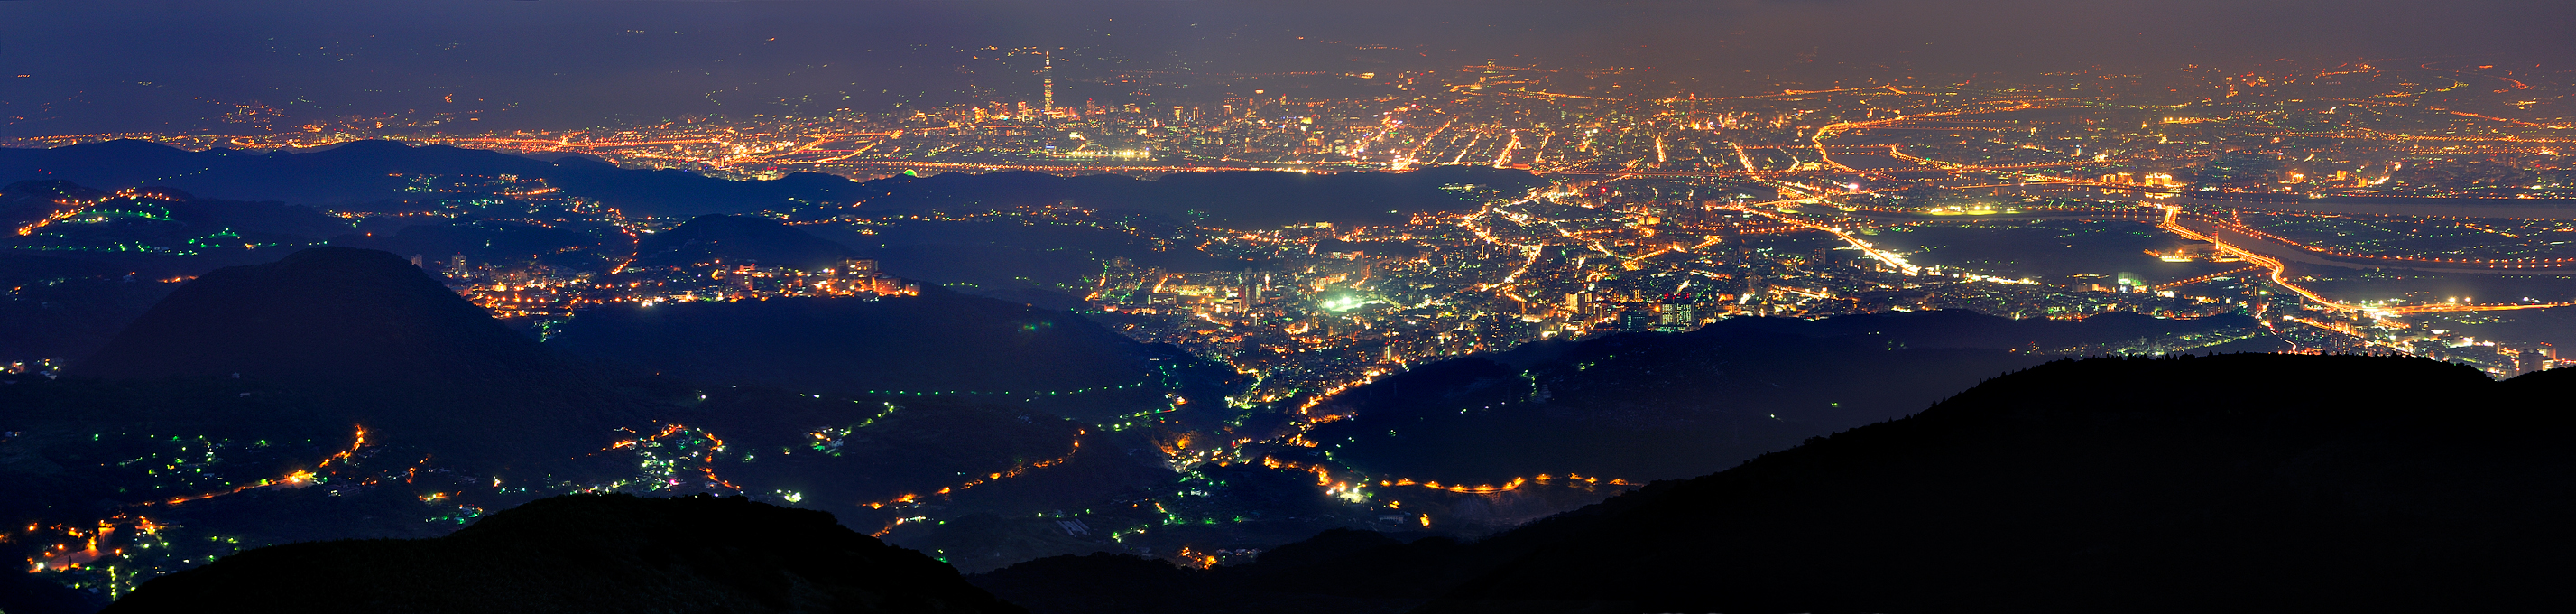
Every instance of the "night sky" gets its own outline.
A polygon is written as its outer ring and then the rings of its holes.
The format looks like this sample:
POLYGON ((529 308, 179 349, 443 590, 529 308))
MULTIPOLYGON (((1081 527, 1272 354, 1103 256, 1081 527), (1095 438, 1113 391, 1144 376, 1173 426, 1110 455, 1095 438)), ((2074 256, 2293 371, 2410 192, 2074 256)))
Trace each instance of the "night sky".
POLYGON ((2553 0, 1742 0, 1593 2, 1307 1, 1059 1, 569 2, 563 1, 279 2, 81 2, 34 0, 0 5, 0 136, 204 128, 250 104, 301 117, 466 108, 486 110, 493 127, 575 127, 683 114, 887 110, 967 101, 1024 86, 1031 62, 1011 48, 1058 48, 1071 95, 1111 97, 1070 77, 1139 68, 1225 71, 1397 70, 1461 66, 1488 58, 1555 65, 1652 67, 1695 92, 1940 73, 2171 69, 2186 64, 2250 68, 2266 62, 2468 60, 2527 67, 2522 74, 2566 74, 2576 63, 2576 3, 2553 0))

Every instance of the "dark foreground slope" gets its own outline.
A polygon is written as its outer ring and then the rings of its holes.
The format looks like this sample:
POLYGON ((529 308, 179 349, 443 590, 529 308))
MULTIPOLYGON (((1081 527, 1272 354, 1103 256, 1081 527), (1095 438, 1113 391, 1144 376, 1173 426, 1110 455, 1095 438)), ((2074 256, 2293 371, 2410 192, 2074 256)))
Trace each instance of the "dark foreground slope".
POLYGON ((243 378, 308 391, 334 409, 339 419, 372 428, 381 443, 419 446, 476 459, 553 458, 613 439, 610 429, 640 423, 640 412, 530 338, 510 330, 402 258, 382 251, 315 247, 276 262, 216 270, 173 291, 97 353, 69 369, 70 376, 116 380, 243 378))
POLYGON ((2570 389, 2519 395, 2467 368, 2416 359, 2239 355, 2192 359, 2056 363, 1974 388, 1915 417, 1851 431, 1720 474, 1662 487, 1580 526, 1456 590, 1432 612, 1490 611, 1483 598, 1626 602, 1648 610, 1827 611, 2525 610, 2576 605, 2553 571, 2576 566, 2576 532, 2559 520, 2576 511, 2576 459, 2557 443, 2570 423, 2561 401, 2570 389), (1618 594, 1581 588, 1612 581, 1639 588, 1618 594))
POLYGON ((115 613, 202 612, 528 613, 549 612, 761 613, 778 612, 1001 614, 1024 611, 963 582, 953 569, 918 552, 897 548, 838 525, 827 513, 775 507, 738 498, 648 499, 622 495, 576 495, 542 500, 497 514, 446 537, 416 540, 362 540, 295 544, 258 549, 150 581, 105 611, 115 613))
POLYGON ((1047 559, 977 577, 980 584, 1040 612, 1186 611, 1191 603, 1332 603, 1346 611, 1390 611, 1429 599, 1417 612, 1776 612, 2563 611, 2576 604, 2576 591, 2556 577, 2576 563, 2576 530, 2562 521, 2576 510, 2576 459, 2561 446, 2571 421, 2563 406, 2576 383, 2553 372, 2497 384, 2464 367, 2406 358, 2230 355, 2171 359, 2102 359, 2053 363, 1987 382, 1909 418, 1854 429, 1705 477, 1669 482, 1468 545, 1432 540, 1400 545, 1339 534, 1318 537, 1279 560, 1207 574, 1157 572, 1155 565, 1106 557, 1047 559))

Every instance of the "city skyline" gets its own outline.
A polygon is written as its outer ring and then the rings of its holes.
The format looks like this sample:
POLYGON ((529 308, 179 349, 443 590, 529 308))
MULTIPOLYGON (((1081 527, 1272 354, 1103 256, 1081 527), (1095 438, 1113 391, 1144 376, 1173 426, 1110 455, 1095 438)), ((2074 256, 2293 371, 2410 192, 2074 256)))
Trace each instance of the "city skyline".
POLYGON ((1018 48, 1074 49, 1086 74, 1132 69, 1273 72, 1430 69, 1489 60, 1582 69, 1650 66, 1690 89, 1718 91, 1922 74, 2033 73, 2085 69, 2141 71, 2195 64, 2238 71, 2281 59, 2312 63, 2477 57, 2559 71, 2576 67, 2576 47, 2555 34, 2576 25, 2576 11, 2546 3, 2487 0, 2454 3, 2170 0, 2071 3, 1994 0, 1937 6, 1888 0, 1747 1, 1698 3, 1018 2, 565 2, 161 8, 115 3, 24 3, 2 9, 21 29, 0 45, 0 68, 12 82, 0 136, 17 137, 137 130, 201 129, 249 106, 257 114, 288 111, 305 122, 339 114, 382 115, 434 107, 486 113, 509 128, 563 129, 612 121, 651 121, 689 114, 813 113, 845 108, 871 113, 957 102, 1036 68, 998 63, 987 51, 1018 48))

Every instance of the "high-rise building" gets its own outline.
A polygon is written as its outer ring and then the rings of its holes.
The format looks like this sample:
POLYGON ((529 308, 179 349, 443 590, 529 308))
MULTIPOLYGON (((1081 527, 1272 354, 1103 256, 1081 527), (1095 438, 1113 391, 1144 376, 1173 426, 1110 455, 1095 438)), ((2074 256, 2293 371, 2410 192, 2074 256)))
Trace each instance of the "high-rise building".
POLYGON ((2545 342, 2528 342, 2526 343, 2503 343, 2497 344, 2498 353, 2512 360, 2515 375, 2549 369, 2558 361, 2554 346, 2545 342))
POLYGON ((1697 323, 1693 302, 1696 296, 1686 293, 1664 294, 1657 308, 1658 315, 1656 329, 1668 332, 1677 332, 1689 329, 1697 323))
POLYGON ((1618 328, 1624 331, 1643 331, 1652 330, 1657 323, 1657 314, 1652 311, 1641 306, 1633 306, 1619 313, 1618 328))

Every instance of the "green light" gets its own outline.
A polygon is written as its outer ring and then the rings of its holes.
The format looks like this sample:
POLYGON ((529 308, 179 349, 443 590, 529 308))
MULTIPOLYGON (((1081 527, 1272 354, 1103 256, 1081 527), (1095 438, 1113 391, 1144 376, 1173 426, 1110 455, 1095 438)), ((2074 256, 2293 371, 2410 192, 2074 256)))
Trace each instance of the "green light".
POLYGON ((1370 303, 1384 302, 1352 295, 1340 295, 1322 300, 1318 305, 1328 311, 1339 312, 1352 310, 1370 303))

